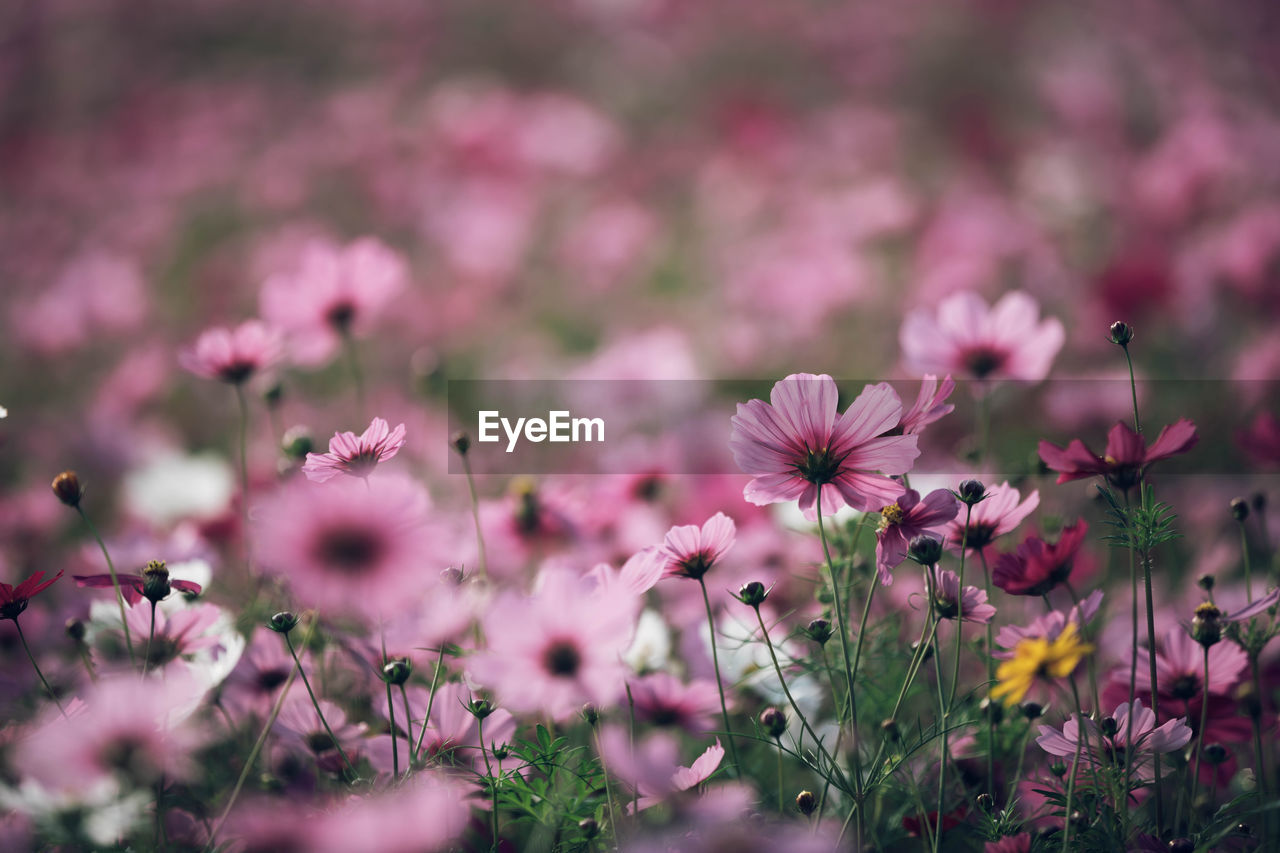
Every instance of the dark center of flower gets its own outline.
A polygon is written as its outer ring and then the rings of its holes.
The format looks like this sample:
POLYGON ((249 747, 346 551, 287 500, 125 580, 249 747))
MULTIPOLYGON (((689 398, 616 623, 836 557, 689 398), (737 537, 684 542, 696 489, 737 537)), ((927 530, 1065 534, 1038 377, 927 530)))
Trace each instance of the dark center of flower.
POLYGON ((154 775, 152 763, 148 755, 146 742, 140 737, 131 733, 124 733, 119 737, 103 744, 98 754, 99 765, 104 768, 116 771, 136 779, 148 779, 154 775))
POLYGON ((233 384, 239 384, 244 382, 253 374, 257 367, 256 363, 245 360, 234 360, 223 366, 218 372, 219 377, 225 382, 233 384))
POLYGON ((146 652, 149 668, 153 669, 167 664, 178 657, 180 650, 177 640, 171 637, 160 635, 152 638, 146 652))
POLYGON ((576 645, 569 640, 561 640, 553 643, 546 648, 543 657, 543 663, 547 671, 556 677, 572 677, 576 675, 582 663, 581 655, 576 645))
POLYGON ((316 731, 308 734, 305 739, 306 745, 313 753, 318 755, 326 751, 334 749, 335 743, 328 733, 323 731, 316 731))
POLYGON ((654 725, 661 727, 675 725, 680 719, 680 715, 675 708, 668 706, 658 706, 650 711, 648 715, 649 721, 654 725))
POLYGON ((986 522, 971 522, 967 528, 967 532, 964 536, 964 544, 967 549, 980 550, 990 545, 994 538, 996 528, 994 524, 986 522))
POLYGON ((638 500, 645 502, 655 501, 660 495, 662 487, 662 478, 656 474, 652 474, 637 480, 632 487, 632 494, 638 500))
POLYGON ((983 379, 1003 366, 1008 354, 988 346, 976 346, 963 353, 962 360, 966 368, 978 379, 983 379))
POLYGON ((274 669, 263 670, 258 673, 257 685, 262 692, 269 693, 273 691, 288 679, 289 668, 276 668, 274 669))
POLYGON ((958 615, 959 611, 958 602, 939 594, 935 597, 934 606, 935 611, 939 618, 946 619, 953 619, 958 615))
POLYGON ((1127 758, 1127 749, 1124 745, 1115 743, 1109 738, 1103 738, 1103 752, 1105 757, 1112 766, 1124 766, 1127 758))
POLYGON ((356 310, 354 304, 346 300, 335 303, 326 314, 326 320, 332 327, 340 333, 347 333, 355 316, 356 310))
POLYGON ((816 450, 808 449, 804 459, 796 464, 796 470, 801 477, 809 482, 821 485, 832 482, 839 473, 844 457, 836 457, 827 446, 816 450))
POLYGON ((691 579, 700 579, 708 572, 714 562, 711 556, 701 550, 680 563, 679 575, 691 579))
POLYGON ((1179 676, 1174 680, 1171 689, 1171 694, 1176 698, 1182 700, 1190 699, 1201 692, 1199 678, 1192 674, 1187 673, 1179 676))
POLYGON ((16 620, 19 615, 27 609, 28 599, 19 599, 15 601, 0 604, 0 620, 9 619, 16 620))
POLYGON ((353 575, 365 572, 380 558, 384 550, 384 542, 369 529, 357 527, 333 527, 324 532, 319 539, 315 550, 317 558, 327 566, 340 573, 353 575))
POLYGON ((370 450, 365 450, 350 458, 345 464, 345 469, 353 475, 362 477, 366 476, 376 467, 378 460, 378 455, 376 451, 370 450))

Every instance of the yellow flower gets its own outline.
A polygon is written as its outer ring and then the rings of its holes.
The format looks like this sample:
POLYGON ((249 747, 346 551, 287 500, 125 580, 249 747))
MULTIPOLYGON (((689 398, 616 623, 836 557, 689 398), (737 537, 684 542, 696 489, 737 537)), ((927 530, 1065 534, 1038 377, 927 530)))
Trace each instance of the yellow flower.
POLYGON ((1094 646, 1080 641, 1076 623, 1068 623, 1059 635, 1052 642, 1045 638, 1031 638, 1020 641, 1014 649, 1014 657, 1001 663, 996 673, 999 684, 990 692, 993 699, 1002 699, 1006 706, 1013 706, 1023 700, 1038 677, 1064 678, 1072 674, 1082 658, 1094 650, 1094 646))

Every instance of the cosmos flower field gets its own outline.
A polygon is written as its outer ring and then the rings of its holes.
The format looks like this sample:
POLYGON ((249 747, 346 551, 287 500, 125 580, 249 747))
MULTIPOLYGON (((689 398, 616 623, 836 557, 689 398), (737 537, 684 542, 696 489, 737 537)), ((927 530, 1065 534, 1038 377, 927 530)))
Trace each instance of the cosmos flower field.
POLYGON ((435 851, 975 851, 1280 851, 1280 99, 1279 10, 1269 3, 770 2, 766 0, 480 0, 145 4, 54 0, 0 11, 0 588, 0 851, 435 851))

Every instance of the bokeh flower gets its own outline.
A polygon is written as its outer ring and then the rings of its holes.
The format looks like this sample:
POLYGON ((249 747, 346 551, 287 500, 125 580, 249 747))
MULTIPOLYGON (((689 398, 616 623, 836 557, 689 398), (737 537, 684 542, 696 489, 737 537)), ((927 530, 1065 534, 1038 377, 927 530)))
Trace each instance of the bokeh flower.
POLYGON ((1131 710, 1128 703, 1120 704, 1110 717, 1110 734, 1106 734, 1098 723, 1088 717, 1069 719, 1060 731, 1048 726, 1040 726, 1037 744, 1051 755, 1072 758, 1079 752, 1082 763, 1102 769, 1124 769, 1128 764, 1137 778, 1148 780, 1154 779, 1153 756, 1174 751, 1186 745, 1193 734, 1184 719, 1171 720, 1157 727, 1155 714, 1136 699, 1131 710), (1087 731, 1081 743, 1081 722, 1087 731), (1131 741, 1129 731, 1131 713, 1133 717, 1131 741))
POLYGON ((203 378, 214 379, 236 385, 242 384, 278 361, 282 353, 281 338, 277 332, 259 320, 249 320, 232 329, 217 326, 202 333, 191 348, 182 351, 179 355, 180 364, 190 372, 203 378))
POLYGON ((1061 583, 1069 581, 1076 557, 1089 526, 1082 518, 1074 523, 1063 528, 1057 540, 1052 544, 1037 536, 1030 536, 1012 552, 1000 556, 992 569, 992 583, 1009 594, 1031 596, 1045 595, 1061 583))
POLYGON ((1070 676, 1083 658, 1094 650, 1093 646, 1080 640, 1076 623, 1068 623, 1055 638, 1034 637, 1020 640, 1014 648, 1012 658, 1002 662, 996 672, 998 684, 991 689, 991 698, 1001 700, 1010 708, 1022 701, 1038 679, 1064 679, 1070 676))
POLYGON ((953 294, 940 302, 935 310, 917 309, 908 314, 900 330, 899 339, 907 368, 917 373, 951 373, 979 380, 1011 379, 1039 381, 1045 377, 1065 338, 1062 323, 1053 317, 1040 321, 1038 304, 1026 293, 1015 291, 1006 294, 992 307, 976 294, 968 291, 953 294))

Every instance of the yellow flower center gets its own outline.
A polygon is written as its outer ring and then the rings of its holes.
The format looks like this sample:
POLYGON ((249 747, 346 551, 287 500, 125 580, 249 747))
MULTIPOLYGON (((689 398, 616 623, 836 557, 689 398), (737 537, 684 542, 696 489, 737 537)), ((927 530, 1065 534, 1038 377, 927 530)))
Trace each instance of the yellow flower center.
POLYGON ((901 523, 905 514, 901 507, 896 503, 881 508, 881 519, 878 526, 878 532, 883 532, 892 526, 901 523))
POLYGON ((1072 674, 1083 657, 1093 652, 1094 646, 1080 641, 1076 623, 1068 623, 1058 637, 1051 641, 1044 638, 1030 638, 1020 641, 1014 650, 1014 657, 1001 663, 996 673, 998 684, 991 692, 992 699, 1002 699, 1005 705, 1010 707, 1022 701, 1038 678, 1066 678, 1072 674))

